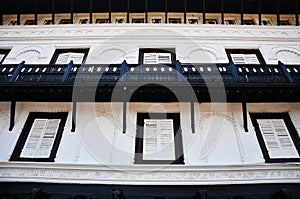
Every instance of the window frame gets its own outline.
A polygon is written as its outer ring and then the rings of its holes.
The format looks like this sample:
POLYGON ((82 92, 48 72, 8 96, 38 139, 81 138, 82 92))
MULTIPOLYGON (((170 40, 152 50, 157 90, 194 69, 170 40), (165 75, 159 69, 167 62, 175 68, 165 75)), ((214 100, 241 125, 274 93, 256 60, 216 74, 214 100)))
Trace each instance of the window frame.
POLYGON ((40 162, 54 162, 56 157, 56 156, 66 123, 68 112, 30 112, 24 125, 21 133, 16 144, 13 152, 9 161, 21 161, 40 162), (60 119, 60 121, 56 135, 50 154, 48 158, 35 158, 21 157, 22 150, 25 146, 26 141, 28 137, 33 126, 33 124, 36 119, 60 119))
POLYGON ((135 146, 135 151, 134 164, 184 164, 183 144, 182 137, 182 133, 180 121, 180 113, 152 113, 138 112, 137 115, 136 131, 135 146), (175 160, 143 160, 143 149, 144 121, 146 119, 172 119, 173 121, 174 136, 175 156, 175 160))
POLYGON ((267 149, 266 143, 265 142, 257 120, 260 119, 282 119, 284 122, 290 136, 298 154, 300 155, 300 141, 299 136, 295 127, 290 117, 288 112, 282 112, 278 113, 249 113, 259 144, 264 157, 266 163, 270 163, 289 162, 300 162, 300 157, 298 158, 271 158, 267 149))
POLYGON ((84 55, 83 60, 81 64, 84 64, 86 60, 89 50, 88 48, 85 48, 81 49, 56 49, 54 53, 50 62, 50 64, 55 65, 57 64, 55 64, 60 54, 67 53, 84 53, 84 55))
MULTIPOLYGON (((258 65, 266 65, 266 63, 259 49, 225 49, 227 56, 229 60, 229 61, 234 63, 232 59, 231 54, 255 54, 260 64, 258 65)), ((240 66, 247 65, 252 65, 250 64, 235 64, 238 65, 242 65, 240 66)))
MULTIPOLYGON (((140 48, 139 51, 139 62, 137 62, 141 65, 145 64, 144 63, 144 54, 147 53, 171 53, 171 64, 174 65, 175 65, 176 61, 176 57, 175 48, 160 48, 162 49, 154 48, 140 48)), ((163 65, 165 65, 164 63, 163 65)))
POLYGON ((0 49, 0 54, 4 54, 4 56, 0 61, 0 65, 4 62, 6 58, 10 51, 10 49, 0 49))

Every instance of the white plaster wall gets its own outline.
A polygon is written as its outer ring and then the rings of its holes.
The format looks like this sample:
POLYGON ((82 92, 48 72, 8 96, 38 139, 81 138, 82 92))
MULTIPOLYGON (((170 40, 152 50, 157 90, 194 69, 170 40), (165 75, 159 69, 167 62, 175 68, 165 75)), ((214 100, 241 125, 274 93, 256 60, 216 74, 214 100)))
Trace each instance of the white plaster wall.
POLYGON ((298 28, 293 26, 283 28, 274 26, 238 26, 210 25, 204 24, 198 25, 182 24, 178 25, 172 24, 99 24, 75 25, 29 26, 19 26, 15 27, 3 26, 0 27, 0 48, 8 49, 12 49, 4 62, 6 64, 14 64, 19 63, 24 60, 29 64, 48 64, 50 61, 56 48, 90 48, 86 63, 99 64, 121 63, 125 58, 128 64, 138 64, 138 48, 176 48, 177 59, 183 63, 227 63, 228 59, 224 49, 260 49, 261 52, 267 64, 277 64, 279 60, 286 64, 300 64, 300 40, 299 36, 300 32, 298 28))
MULTIPOLYGON (((112 166, 115 165, 134 165, 134 159, 135 142, 136 130, 136 118, 137 112, 180 112, 185 165, 203 166, 204 165, 244 165, 263 164, 264 160, 249 115, 248 118, 249 132, 244 132, 241 104, 237 103, 227 104, 215 104, 209 103, 195 104, 195 133, 193 134, 191 130, 191 126, 190 103, 131 103, 127 104, 127 130, 124 135, 122 131, 122 103, 78 103, 77 112, 76 132, 71 132, 71 103, 41 103, 17 102, 16 111, 15 125, 12 131, 8 131, 9 123, 9 103, 0 103, 0 162, 8 162, 29 113, 35 111, 65 111, 69 112, 68 118, 66 124, 55 162, 58 164, 95 164, 112 166)), ((295 103, 291 104, 287 103, 260 103, 256 104, 248 104, 248 112, 289 112, 291 118, 300 136, 300 103, 295 103)))

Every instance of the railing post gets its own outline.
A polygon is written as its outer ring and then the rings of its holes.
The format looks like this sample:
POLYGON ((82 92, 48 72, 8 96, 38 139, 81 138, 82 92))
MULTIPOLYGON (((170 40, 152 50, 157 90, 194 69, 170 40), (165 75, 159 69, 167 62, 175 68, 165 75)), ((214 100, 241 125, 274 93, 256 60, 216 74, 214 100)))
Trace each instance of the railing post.
POLYGON ((229 63, 230 69, 232 73, 234 81, 238 81, 238 72, 234 63, 232 62, 234 61, 230 61, 229 63))
POLYGON ((176 63, 176 68, 178 81, 182 81, 182 75, 183 75, 181 63, 177 60, 176 63))
POLYGON ((243 118, 244 128, 245 132, 248 132, 248 126, 247 113, 247 109, 246 98, 246 94, 244 90, 243 92, 242 106, 243 118))
POLYGON ((72 107, 72 125, 71 132, 75 132, 76 126, 76 116, 77 112, 76 114, 77 108, 77 102, 73 102, 72 107))
POLYGON ((25 64, 25 61, 22 61, 17 67, 14 71, 12 75, 9 80, 9 82, 11 82, 15 81, 18 75, 22 68, 25 64))
POLYGON ((293 79, 287 70, 287 69, 284 64, 280 61, 278 61, 278 65, 279 65, 282 72, 286 79, 291 83, 295 82, 294 81, 293 79))
POLYGON ((9 131, 13 131, 12 130, 14 126, 15 116, 16 102, 17 101, 11 101, 10 116, 10 122, 9 131))
POLYGON ((61 82, 65 82, 67 79, 68 78, 73 66, 73 61, 70 61, 69 64, 68 64, 63 76, 61 80, 61 82))
POLYGON ((121 65, 120 76, 120 80, 124 81, 126 78, 126 73, 128 70, 128 66, 126 60, 124 60, 121 65))

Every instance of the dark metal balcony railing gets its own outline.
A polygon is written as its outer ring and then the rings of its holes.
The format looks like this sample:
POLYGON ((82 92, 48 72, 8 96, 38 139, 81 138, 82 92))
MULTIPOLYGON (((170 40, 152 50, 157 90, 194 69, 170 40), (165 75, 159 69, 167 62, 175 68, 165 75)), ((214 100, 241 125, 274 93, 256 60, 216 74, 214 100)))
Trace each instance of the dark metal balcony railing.
POLYGON ((99 84, 107 82, 117 83, 118 81, 133 82, 143 81, 148 82, 158 82, 180 83, 180 81, 185 80, 192 84, 205 83, 265 83, 269 84, 292 83, 300 83, 300 65, 288 65, 286 66, 281 63, 277 65, 234 65, 233 63, 225 64, 182 64, 178 61, 175 65, 143 65, 127 64, 125 61, 121 64, 102 65, 100 64, 89 64, 79 65, 70 63, 67 65, 28 65, 23 62, 18 65, 0 65, 0 83, 8 83, 13 84, 16 82, 24 84, 34 82, 44 82, 56 84, 64 82, 73 84, 75 80, 80 83, 99 82, 99 84))

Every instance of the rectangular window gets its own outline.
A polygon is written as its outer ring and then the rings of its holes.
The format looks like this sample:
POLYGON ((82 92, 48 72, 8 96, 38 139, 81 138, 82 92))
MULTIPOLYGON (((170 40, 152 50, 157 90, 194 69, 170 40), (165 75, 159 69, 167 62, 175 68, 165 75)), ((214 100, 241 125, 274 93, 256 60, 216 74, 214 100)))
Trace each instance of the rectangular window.
POLYGON ((162 23, 162 18, 151 18, 151 23, 158 24, 162 23))
POLYGON ((88 24, 89 20, 86 18, 82 19, 80 19, 78 23, 81 24, 88 24))
POLYGON ((144 23, 144 18, 134 18, 133 20, 132 18, 132 23, 144 23))
POLYGON ((265 62, 259 50, 255 50, 237 49, 229 49, 231 50, 226 50, 228 57, 228 59, 237 65, 256 65, 265 64, 265 62))
POLYGON ((251 119, 255 129, 257 137, 259 141, 266 162, 279 162, 296 161, 300 161, 300 157, 299 153, 300 149, 299 138, 298 134, 290 118, 288 113, 250 113, 251 119))
POLYGON ((140 164, 184 164, 183 159, 182 139, 181 135, 180 118, 180 113, 137 113, 137 135, 136 140, 135 159, 135 163, 140 164))
POLYGON ((206 19, 205 22, 205 24, 218 24, 217 20, 215 19, 206 19))
POLYGON ((23 25, 35 25, 35 23, 36 25, 35 20, 26 20, 25 24, 23 25))
POLYGON ((60 24, 72 24, 71 19, 61 19, 59 23, 60 24))
POLYGON ((47 158, 51 155, 50 154, 56 136, 60 121, 62 120, 58 119, 35 119, 24 146, 24 147, 20 155, 21 158, 47 158))
POLYGON ((175 54, 175 49, 140 49, 139 63, 142 64, 175 64, 175 59, 176 61, 175 54))
POLYGON ((18 140, 15 148, 10 160, 13 161, 39 161, 41 162, 45 161, 54 162, 55 158, 65 125, 68 113, 66 112, 58 112, 54 113, 44 112, 31 112, 28 117, 18 140))
POLYGON ((181 19, 179 18, 169 18, 169 23, 176 24, 181 24, 181 19))
POLYGON ((109 22, 109 20, 107 19, 96 19, 95 23, 98 24, 110 23, 109 22))
POLYGON ((71 60, 75 64, 80 64, 84 63, 88 53, 89 49, 60 49, 56 50, 53 57, 51 61, 51 64, 69 64, 71 60))

